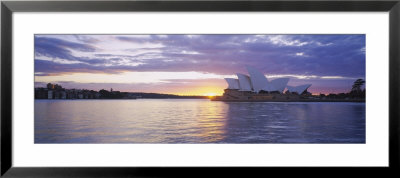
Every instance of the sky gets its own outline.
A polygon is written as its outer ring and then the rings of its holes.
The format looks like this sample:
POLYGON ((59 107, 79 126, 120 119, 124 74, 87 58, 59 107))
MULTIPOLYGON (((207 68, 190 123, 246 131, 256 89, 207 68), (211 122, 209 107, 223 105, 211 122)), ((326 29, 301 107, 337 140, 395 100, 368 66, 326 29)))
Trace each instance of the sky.
POLYGON ((35 35, 35 87, 44 87, 48 83, 60 84, 64 88, 68 88, 98 90, 102 89, 127 92, 149 92, 185 95, 222 95, 224 89, 228 86, 223 78, 236 78, 236 73, 248 74, 245 66, 250 66, 264 73, 269 80, 282 77, 290 78, 288 85, 313 84, 308 90, 314 94, 344 93, 349 92, 354 81, 360 78, 365 80, 365 35, 361 34, 315 35, 247 35, 239 34, 173 35, 52 35, 35 35))

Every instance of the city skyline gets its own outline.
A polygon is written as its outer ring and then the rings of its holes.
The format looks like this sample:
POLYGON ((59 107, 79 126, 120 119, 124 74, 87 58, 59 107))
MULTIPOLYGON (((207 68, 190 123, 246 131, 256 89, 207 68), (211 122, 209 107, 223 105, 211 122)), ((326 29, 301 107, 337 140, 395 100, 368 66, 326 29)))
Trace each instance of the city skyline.
POLYGON ((303 83, 313 83, 309 91, 314 94, 342 93, 349 92, 354 81, 360 78, 365 80, 365 35, 35 35, 35 87, 42 87, 49 83, 57 83, 67 88, 83 88, 91 90, 107 89, 111 88, 125 92, 148 92, 187 95, 220 95, 227 86, 224 78, 233 77, 232 72, 246 73, 244 66, 252 66, 258 69, 271 79, 285 77, 290 78, 289 85, 297 85, 303 83))

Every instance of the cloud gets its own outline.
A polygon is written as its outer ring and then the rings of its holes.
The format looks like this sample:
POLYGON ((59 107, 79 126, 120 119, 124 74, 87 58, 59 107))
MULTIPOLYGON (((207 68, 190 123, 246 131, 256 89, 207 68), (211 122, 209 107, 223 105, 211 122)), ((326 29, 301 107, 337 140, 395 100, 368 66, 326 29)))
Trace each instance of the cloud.
POLYGON ((115 73, 141 71, 164 72, 172 71, 179 72, 193 71, 223 75, 228 75, 238 72, 246 73, 244 66, 249 65, 257 68, 268 75, 279 75, 283 74, 298 75, 305 75, 354 77, 365 76, 365 35, 165 35, 158 35, 75 35, 74 39, 78 39, 79 43, 70 41, 71 37, 66 35, 65 40, 60 39, 59 35, 54 39, 51 35, 35 37, 35 52, 37 61, 43 60, 44 56, 53 60, 42 61, 35 64, 35 71, 50 75, 62 74, 68 72, 76 72, 115 73), (78 64, 68 64, 65 60, 81 62, 78 64))

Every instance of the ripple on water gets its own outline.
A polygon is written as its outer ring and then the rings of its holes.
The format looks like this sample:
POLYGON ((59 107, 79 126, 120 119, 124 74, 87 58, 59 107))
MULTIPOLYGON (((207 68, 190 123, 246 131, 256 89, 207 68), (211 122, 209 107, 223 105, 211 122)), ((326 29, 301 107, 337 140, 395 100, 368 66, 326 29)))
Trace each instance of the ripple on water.
POLYGON ((35 100, 35 143, 365 143, 365 103, 235 103, 215 102, 199 99, 175 100, 165 99, 139 100, 35 100))

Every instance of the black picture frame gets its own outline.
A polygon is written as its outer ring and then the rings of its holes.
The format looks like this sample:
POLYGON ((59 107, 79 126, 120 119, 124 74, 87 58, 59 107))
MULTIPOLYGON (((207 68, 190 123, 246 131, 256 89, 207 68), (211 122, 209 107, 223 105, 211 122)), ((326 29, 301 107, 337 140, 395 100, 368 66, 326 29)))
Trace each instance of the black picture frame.
MULTIPOLYGON (((12 24, 13 12, 102 12, 151 11, 174 12, 197 11, 208 12, 223 11, 227 12, 244 11, 269 11, 310 12, 314 11, 329 12, 389 12, 389 104, 389 167, 343 168, 347 171, 359 171, 365 173, 376 171, 395 172, 399 167, 399 121, 400 117, 399 112, 400 90, 399 86, 400 74, 400 0, 387 1, 375 0, 353 1, 333 1, 329 0, 307 1, 301 1, 1 1, 1 8, 1 175, 7 177, 129 177, 136 176, 136 177, 178 175, 185 175, 189 176, 196 175, 215 175, 219 173, 226 175, 233 173, 244 173, 242 175, 259 174, 263 175, 277 173, 281 175, 292 174, 293 171, 284 170, 280 167, 238 168, 226 167, 222 168, 208 167, 196 168, 188 167, 184 168, 168 167, 147 168, 141 167, 89 167, 42 168, 29 168, 13 167, 12 162, 12 66, 12 24)), ((324 175, 340 175, 343 173, 324 167, 317 167, 326 171, 324 175)), ((295 171, 306 174, 313 170, 303 167, 302 169, 290 167, 295 171)))

